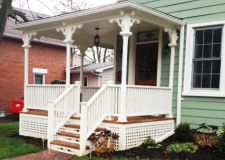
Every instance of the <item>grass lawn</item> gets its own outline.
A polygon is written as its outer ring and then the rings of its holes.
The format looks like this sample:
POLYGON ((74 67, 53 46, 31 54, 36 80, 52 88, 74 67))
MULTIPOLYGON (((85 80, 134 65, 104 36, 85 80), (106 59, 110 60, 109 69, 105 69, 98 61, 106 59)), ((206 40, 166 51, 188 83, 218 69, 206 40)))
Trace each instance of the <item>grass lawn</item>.
POLYGON ((19 129, 19 125, 18 122, 13 122, 15 123, 4 123, 0 124, 0 159, 10 158, 27 154, 40 151, 41 149, 41 148, 28 143, 25 138, 18 136, 19 129))

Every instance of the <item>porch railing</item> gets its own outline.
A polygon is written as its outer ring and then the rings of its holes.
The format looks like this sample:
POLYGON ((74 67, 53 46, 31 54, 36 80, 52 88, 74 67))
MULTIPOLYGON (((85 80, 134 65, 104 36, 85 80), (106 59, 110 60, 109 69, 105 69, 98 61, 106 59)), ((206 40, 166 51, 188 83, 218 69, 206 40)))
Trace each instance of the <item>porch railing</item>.
POLYGON ((170 88, 166 87, 160 87, 140 86, 135 86, 128 85, 127 88, 127 101, 126 114, 131 116, 140 115, 148 115, 167 114, 165 115, 171 114, 172 108, 172 93, 170 88))
POLYGON ((76 113, 78 114, 80 111, 80 85, 72 85, 64 91, 55 101, 51 101, 49 102, 48 111, 48 138, 49 144, 48 144, 50 147, 50 143, 53 138, 54 134, 61 128, 72 115, 76 113))
POLYGON ((54 100, 56 99, 65 91, 66 87, 65 85, 27 85, 26 88, 26 92, 27 94, 25 98, 24 96, 26 104, 26 108, 32 109, 36 109, 47 110, 48 108, 48 101, 50 100, 54 100))
POLYGON ((99 87, 82 87, 81 90, 82 95, 81 93, 82 96, 81 101, 84 102, 88 102, 91 97, 101 88, 99 87))

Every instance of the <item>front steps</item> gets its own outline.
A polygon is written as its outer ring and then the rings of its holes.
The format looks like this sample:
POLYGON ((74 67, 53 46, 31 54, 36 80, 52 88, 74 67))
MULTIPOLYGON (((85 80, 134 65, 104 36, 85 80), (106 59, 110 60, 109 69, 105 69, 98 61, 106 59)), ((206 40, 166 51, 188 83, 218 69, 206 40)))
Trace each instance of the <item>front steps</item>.
MULTIPOLYGON (((61 128, 59 132, 56 133, 54 140, 50 142, 50 149, 57 151, 75 155, 81 156, 80 149, 80 117, 74 116, 72 116, 65 125, 61 128)), ((91 151, 92 145, 91 147, 91 142, 87 142, 86 147, 85 155, 90 153, 92 150, 91 151)), ((105 128, 97 128, 95 132, 95 133, 99 132, 104 131, 107 129, 105 128)))

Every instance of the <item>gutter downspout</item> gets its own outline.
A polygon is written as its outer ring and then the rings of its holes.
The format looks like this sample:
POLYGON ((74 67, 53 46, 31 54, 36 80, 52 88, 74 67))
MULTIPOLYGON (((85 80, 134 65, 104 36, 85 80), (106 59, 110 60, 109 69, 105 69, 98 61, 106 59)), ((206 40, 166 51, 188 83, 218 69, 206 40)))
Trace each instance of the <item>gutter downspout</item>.
POLYGON ((184 61, 183 63, 184 49, 184 25, 183 25, 180 30, 180 38, 179 55, 179 61, 178 78, 178 83, 177 100, 177 109, 176 126, 178 126, 181 122, 181 102, 182 86, 182 81, 183 77, 182 79, 183 73, 183 65, 184 61))

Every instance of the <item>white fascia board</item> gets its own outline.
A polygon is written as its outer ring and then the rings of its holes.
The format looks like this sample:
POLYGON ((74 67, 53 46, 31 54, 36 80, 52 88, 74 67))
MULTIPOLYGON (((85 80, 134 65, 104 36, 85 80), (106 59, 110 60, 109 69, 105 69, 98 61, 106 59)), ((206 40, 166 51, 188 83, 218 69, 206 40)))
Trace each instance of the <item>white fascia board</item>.
POLYGON ((128 9, 130 8, 135 10, 135 9, 140 11, 145 12, 149 14, 157 16, 173 23, 176 25, 181 25, 179 26, 186 25, 184 24, 186 23, 179 19, 166 14, 139 4, 132 2, 119 2, 121 3, 116 3, 112 5, 113 4, 107 5, 85 10, 82 11, 69 13, 64 15, 60 15, 53 17, 51 17, 35 21, 19 24, 14 27, 16 29, 21 30, 25 30, 26 27, 31 27, 36 25, 47 24, 54 22, 58 22, 63 21, 67 19, 75 18, 85 16, 102 12, 111 11, 113 10, 126 8, 128 9))

